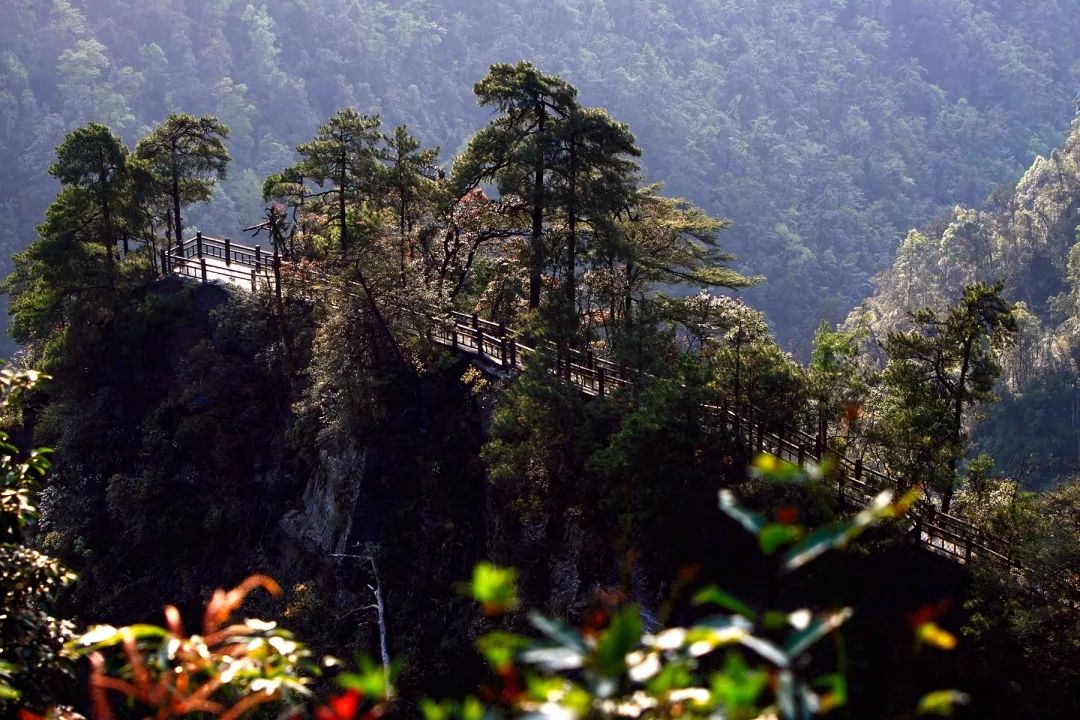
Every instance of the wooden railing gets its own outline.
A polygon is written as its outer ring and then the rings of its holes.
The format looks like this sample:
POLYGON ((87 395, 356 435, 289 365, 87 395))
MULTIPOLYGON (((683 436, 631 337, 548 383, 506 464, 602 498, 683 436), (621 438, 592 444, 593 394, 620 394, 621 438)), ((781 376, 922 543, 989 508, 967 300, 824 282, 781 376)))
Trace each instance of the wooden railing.
MULTIPOLYGON (((463 312, 433 308, 401 308, 426 320, 431 340, 458 352, 468 353, 493 366, 513 371, 523 368, 540 352, 547 354, 553 372, 589 396, 602 396, 644 381, 638 373, 588 352, 548 345, 536 349, 507 327, 463 312)), ((826 477, 842 502, 852 507, 862 506, 883 490, 901 491, 906 488, 881 468, 867 467, 861 459, 851 459, 821 439, 789 425, 776 426, 750 405, 733 406, 704 405, 703 421, 707 430, 733 437, 754 452, 766 452, 801 468, 812 462, 831 467, 826 477)), ((258 246, 241 245, 230 240, 199 235, 168 251, 161 251, 161 267, 167 272, 205 282, 224 281, 252 289, 280 286, 282 265, 290 265, 274 252, 268 255, 258 246)), ((1013 558, 1011 544, 964 520, 937 511, 927 499, 917 503, 905 517, 912 539, 922 547, 961 563, 988 562, 1022 578, 1024 571, 1013 558)), ((311 299, 328 296, 324 289, 331 287, 356 295, 361 287, 307 269, 301 284, 307 285, 311 299)))
POLYGON ((282 259, 276 253, 266 254, 261 247, 234 243, 228 238, 222 239, 205 236, 200 232, 196 236, 169 250, 160 250, 160 265, 164 272, 191 278, 203 282, 220 281, 249 288, 253 292, 262 286, 275 282, 275 273, 280 271, 282 259))

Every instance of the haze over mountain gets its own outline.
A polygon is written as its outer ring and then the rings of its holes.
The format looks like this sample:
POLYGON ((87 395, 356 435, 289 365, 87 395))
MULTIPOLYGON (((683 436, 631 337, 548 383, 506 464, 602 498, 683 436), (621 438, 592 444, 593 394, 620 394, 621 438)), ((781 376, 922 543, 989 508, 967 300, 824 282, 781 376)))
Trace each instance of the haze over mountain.
POLYGON ((215 114, 232 128, 229 146, 235 161, 212 206, 194 212, 194 223, 210 232, 235 236, 262 214, 261 181, 266 174, 290 163, 295 145, 309 137, 319 121, 345 105, 383 114, 388 124, 405 123, 425 144, 442 146, 447 161, 486 115, 476 105, 470 87, 492 62, 528 59, 576 84, 586 104, 606 107, 637 135, 649 176, 735 225, 722 239, 746 273, 767 275, 768 283, 745 296, 765 311, 784 345, 804 352, 820 318, 838 321, 870 291, 869 278, 887 266, 904 232, 958 202, 976 203, 998 184, 1017 177, 1037 153, 1048 151, 1068 126, 1079 79, 1080 3, 1069 0, 989 1, 679 0, 574 0, 498 2, 236 1, 7 0, 0 9, 0 150, 7 159, 0 171, 0 241, 4 258, 27 244, 55 185, 44 172, 63 133, 91 119, 106 123, 131 142, 171 110, 215 114))

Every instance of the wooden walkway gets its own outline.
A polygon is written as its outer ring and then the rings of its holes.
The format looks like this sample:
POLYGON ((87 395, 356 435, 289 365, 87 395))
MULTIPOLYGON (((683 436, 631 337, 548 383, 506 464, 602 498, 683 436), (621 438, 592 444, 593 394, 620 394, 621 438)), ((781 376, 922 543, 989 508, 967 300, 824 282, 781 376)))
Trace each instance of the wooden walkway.
MULTIPOLYGON (((408 309, 425 317, 431 324, 430 339, 459 353, 466 353, 491 366, 513 372, 523 367, 540 351, 553 360, 552 372, 579 388, 585 395, 602 397, 642 381, 635 372, 585 351, 561 351, 553 345, 541 350, 527 345, 513 330, 469 314, 435 309, 408 309)), ((834 465, 825 479, 848 507, 863 507, 882 491, 902 492, 907 486, 894 481, 882 468, 871 468, 860 459, 850 459, 820 438, 793 427, 771 423, 751 406, 733 407, 726 405, 705 405, 703 417, 709 431, 738 439, 751 451, 768 453, 802 468, 810 463, 834 465)), ((254 290, 280 287, 282 266, 289 264, 275 253, 267 254, 258 246, 249 246, 200 234, 170 251, 160 251, 160 265, 165 272, 204 282, 218 282, 254 290)), ((1023 580, 1026 573, 1012 556, 1012 545, 1003 539, 986 533, 967 521, 937 511, 925 498, 914 506, 904 518, 913 541, 931 551, 961 564, 988 562, 1023 580)), ((324 276, 311 274, 307 286, 316 289, 320 283, 343 285, 324 276)), ((325 292, 311 292, 311 300, 326 296, 325 292)))

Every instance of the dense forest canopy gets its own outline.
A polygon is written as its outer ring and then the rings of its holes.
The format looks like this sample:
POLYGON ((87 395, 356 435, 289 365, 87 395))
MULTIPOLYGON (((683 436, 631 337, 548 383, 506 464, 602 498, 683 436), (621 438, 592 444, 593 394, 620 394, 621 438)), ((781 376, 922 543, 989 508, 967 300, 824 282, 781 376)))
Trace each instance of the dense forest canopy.
POLYGON ((45 171, 64 133, 88 121, 103 122, 131 143, 171 111, 214 114, 230 127, 229 151, 236 163, 209 206, 193 214, 194 227, 234 236, 262 215, 261 178, 294 161, 294 148, 324 119, 344 105, 382 114, 390 126, 403 123, 427 146, 441 146, 445 163, 486 118, 470 88, 492 62, 526 58, 576 84, 587 104, 605 107, 637 133, 647 176, 716 215, 734 219, 727 241, 746 275, 766 275, 770 282, 746 294, 751 303, 765 310, 784 344, 804 354, 819 319, 839 320, 869 292, 869 278, 888 265, 901 234, 956 202, 974 203, 1050 147, 1068 124, 1076 91, 1077 6, 1065 0, 1026 2, 919 0, 913 2, 574 0, 483 4, 452 2, 266 2, 155 0, 147 2, 9 0, 0 9, 0 147, 4 155, 0 233, 5 258, 28 243, 54 186, 45 171))
MULTIPOLYGON (((966 211, 910 234, 895 268, 847 329, 817 328, 809 363, 801 365, 779 347, 762 313, 721 292, 753 286, 719 244, 729 224, 645 181, 631 128, 601 108, 583 106, 574 84, 524 62, 492 65, 472 90, 493 112, 445 172, 409 130, 348 107, 331 114, 262 185, 264 250, 202 235, 182 242, 175 234, 229 176, 228 126, 215 117, 172 113, 129 146, 107 126, 92 122, 65 134, 47 171, 62 186, 5 281, 21 364, 47 370, 0 371, 4 424, 61 450, 42 487, 45 451, 25 455, 2 433, 4 642, 0 647, 0 702, 46 708, 79 688, 65 677, 78 657, 88 658, 93 715, 108 720, 125 701, 180 716, 212 695, 207 712, 230 719, 264 704, 311 706, 310 686, 327 696, 306 647, 274 621, 224 625, 250 591, 260 587, 287 601, 260 607, 303 631, 316 649, 351 650, 378 644, 382 667, 362 658, 316 717, 421 711, 430 720, 556 715, 707 716, 723 705, 738 717, 801 717, 843 706, 884 709, 886 716, 950 714, 959 706, 1034 708, 1052 718, 1071 712, 1077 671, 1075 586, 1077 482, 1067 472, 1052 492, 1025 492, 1020 474, 999 475, 978 449, 977 422, 1014 378, 1034 326, 1018 293, 1058 317, 1076 309, 1054 248, 1076 237, 1077 176, 1072 138, 980 217, 966 211), (142 620, 169 598, 188 609, 225 578, 255 572, 241 586, 210 596, 201 635, 185 636, 178 606, 166 608, 166 627, 95 625, 79 636, 62 617, 142 620), (484 555, 522 570, 476 564, 471 590, 487 618, 482 626, 463 616, 453 580, 484 555), (486 676, 460 654, 472 641, 504 685, 502 695, 458 696, 486 676), (959 628, 969 640, 959 658, 895 674, 894 664, 916 652, 955 650, 959 628), (547 641, 515 634, 521 598, 578 623, 580 630, 534 611, 526 617, 547 641), (867 547, 885 555, 831 557, 878 524, 867 547), (701 574, 745 595, 760 611, 716 584, 684 596, 701 574), (697 624, 652 634, 645 627, 675 616, 697 624), (979 696, 949 688, 917 695, 929 683, 960 682, 979 696), (881 597, 880 585, 916 577, 924 581, 881 597), (817 663, 809 650, 833 635, 837 645, 817 663), (855 629, 855 664, 836 632, 855 629), (1002 662, 964 669, 984 653, 1002 653, 1002 662), (723 667, 696 658, 725 648, 723 667), (926 286, 937 270, 958 287, 926 286), (735 527, 715 524, 716 502, 735 527), (374 611, 374 629, 351 618, 374 611), (735 614, 701 617, 712 604, 735 614)), ((1073 323, 1067 320, 1049 344, 1068 350, 1073 323)))
POLYGON ((1013 185, 1003 186, 977 206, 959 205, 926 226, 910 232, 902 243, 893 266, 875 280, 875 291, 850 318, 851 325, 866 322, 878 337, 905 326, 909 309, 927 306, 940 309, 955 301, 960 287, 973 282, 1005 282, 1007 295, 1022 303, 1018 316, 1020 339, 1004 358, 1004 380, 997 389, 1003 402, 991 409, 976 432, 977 447, 995 458, 1000 472, 1030 487, 1048 487, 1075 475, 1080 466, 1080 386, 1077 382, 1080 353, 1080 290, 1080 248, 1077 244, 1080 153, 1080 123, 1076 122, 1064 142, 1045 156, 1039 156, 1013 185))

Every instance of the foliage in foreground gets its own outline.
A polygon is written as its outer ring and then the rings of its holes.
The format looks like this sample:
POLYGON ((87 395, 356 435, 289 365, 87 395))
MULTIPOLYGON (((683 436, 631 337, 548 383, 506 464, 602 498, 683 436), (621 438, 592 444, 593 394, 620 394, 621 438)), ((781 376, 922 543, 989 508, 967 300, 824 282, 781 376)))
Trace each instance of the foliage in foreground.
MULTIPOLYGON (((579 628, 535 611, 527 613, 535 638, 500 630, 481 635, 476 644, 498 680, 462 700, 422 700, 419 707, 426 720, 525 718, 804 718, 821 715, 843 706, 848 698, 844 645, 837 639, 831 651, 821 645, 851 619, 855 608, 757 608, 714 585, 698 590, 691 602, 708 613, 688 626, 650 630, 645 614, 635 604, 591 617, 579 628)), ((392 699, 392 668, 362 660, 359 673, 340 673, 336 679, 344 691, 313 709, 312 686, 322 671, 303 644, 271 622, 231 619, 251 588, 278 589, 273 581, 256 575, 230 592, 217 591, 207 607, 202 634, 186 635, 175 607, 166 608, 167 626, 94 627, 71 644, 92 663, 90 686, 94 715, 105 720, 115 717, 110 691, 163 719, 199 712, 227 720, 248 716, 259 705, 275 708, 295 718, 312 714, 321 720, 348 720, 408 712, 392 699)), ((845 548, 869 526, 901 516, 916 499, 914 495, 895 500, 890 492, 882 493, 854 516, 811 531, 784 517, 774 522, 741 506, 730 491, 721 490, 718 502, 723 513, 756 538, 767 566, 775 568, 778 582, 831 550, 845 548)), ((484 563, 476 566, 468 590, 488 617, 506 616, 512 625, 519 603, 516 571, 484 563)), ((915 713, 950 715, 955 704, 967 701, 963 693, 947 689, 925 695, 915 713)), ((929 620, 916 627, 916 642, 944 649, 955 647, 955 638, 929 620)), ((766 456, 757 463, 759 473, 790 478, 794 470, 766 456)), ((338 663, 327 657, 320 666, 331 667, 338 663)))
MULTIPOLYGON (((25 453, 14 446, 6 432, 0 432, 0 714, 16 702, 40 702, 47 697, 50 683, 63 673, 62 646, 73 630, 69 624, 53 616, 50 610, 58 592, 75 578, 56 560, 26 545, 26 532, 38 513, 32 495, 48 467, 48 451, 41 449, 25 453)), ((8 421, 20 411, 22 395, 32 390, 41 376, 33 371, 16 371, 5 367, 0 372, 0 411, 8 421)))

